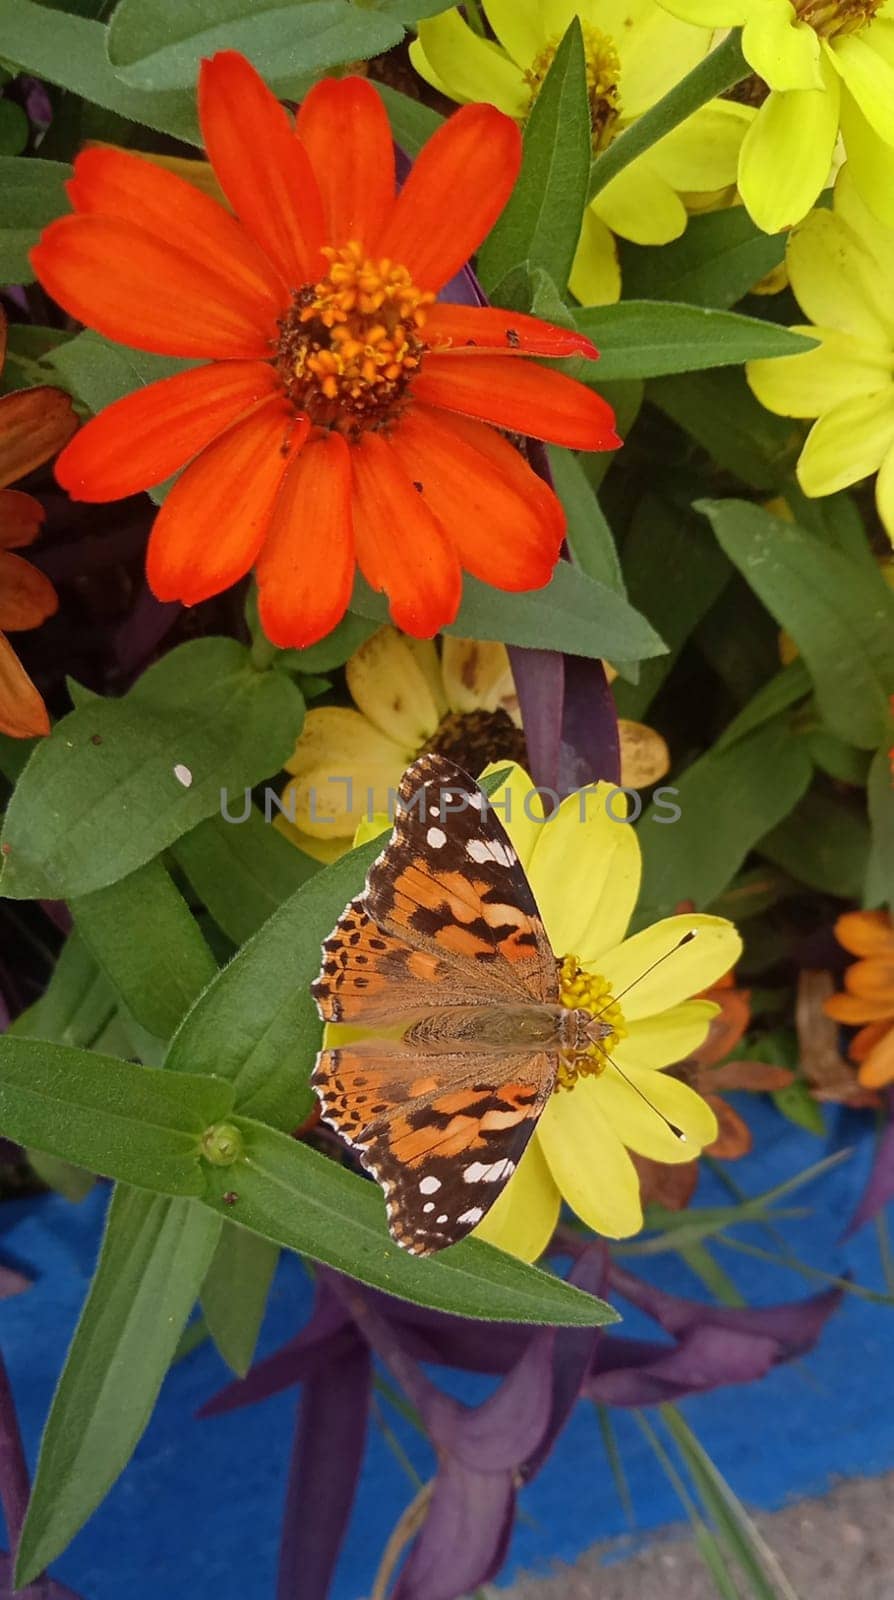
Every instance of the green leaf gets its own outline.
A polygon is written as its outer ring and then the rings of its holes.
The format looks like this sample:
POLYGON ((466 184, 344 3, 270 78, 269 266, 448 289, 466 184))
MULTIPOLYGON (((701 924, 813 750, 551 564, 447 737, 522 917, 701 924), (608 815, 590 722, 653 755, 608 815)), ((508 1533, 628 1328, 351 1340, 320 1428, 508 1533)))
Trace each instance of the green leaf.
POLYGON ((766 683, 727 727, 715 743, 715 751, 724 748, 804 699, 811 693, 811 681, 803 661, 797 658, 784 668, 766 683))
POLYGON ((122 700, 94 700, 61 720, 34 752, 9 804, 3 837, 5 854, 0 892, 11 898, 66 898, 83 895, 125 877, 221 807, 222 790, 233 796, 275 772, 291 752, 302 722, 303 704, 298 690, 282 672, 256 672, 244 648, 231 639, 207 637, 177 648, 152 667, 122 700))
POLYGON ((851 745, 833 735, 823 728, 808 730, 805 736, 811 760, 817 768, 838 782, 857 787, 866 787, 871 764, 871 758, 869 752, 856 749, 851 745))
POLYGON ((145 1427, 217 1243, 221 1220, 206 1208, 119 1187, 113 1196, 98 1267, 75 1333, 44 1432, 37 1471, 19 1547, 15 1581, 19 1586, 36 1577, 66 1546, 95 1509, 127 1463, 145 1427))
POLYGON ((886 745, 875 754, 869 774, 867 796, 872 837, 871 858, 867 874, 867 883, 872 892, 867 896, 869 905, 874 906, 882 902, 890 908, 894 906, 894 792, 890 753, 886 745))
POLYGON ((319 870, 319 863, 292 845, 252 806, 244 822, 229 822, 222 816, 212 816, 173 844, 173 855, 221 930, 238 946, 245 942, 290 895, 319 870))
POLYGON ((166 1065, 177 1072, 214 1072, 232 1083, 239 1111, 288 1130, 300 1125, 314 1104, 308 1078, 321 1040, 321 1025, 309 988, 320 969, 322 940, 328 936, 345 907, 362 886, 368 868, 382 847, 374 840, 319 871, 271 917, 208 988, 184 1020, 171 1045, 166 1065))
POLYGON ((638 503, 623 549, 623 563, 629 601, 658 629, 668 648, 667 654, 643 663, 637 685, 615 683, 614 689, 619 716, 641 720, 689 638, 719 596, 730 576, 730 566, 699 520, 648 493, 638 503))
POLYGON ((215 1252, 201 1290, 201 1305, 211 1337, 222 1357, 238 1377, 244 1377, 251 1365, 279 1253, 278 1247, 260 1235, 229 1222, 224 1222, 215 1252))
POLYGON ((591 130, 583 36, 579 18, 573 17, 559 46, 525 126, 521 172, 506 207, 477 255, 477 272, 486 292, 491 292, 510 271, 521 266, 546 271, 561 294, 566 288, 580 233, 581 221, 586 203, 591 151, 591 130))
POLYGON ((575 313, 575 325, 599 348, 600 360, 592 372, 592 382, 648 378, 742 364, 745 360, 802 353, 817 343, 778 325, 730 311, 667 302, 626 299, 615 305, 579 309, 575 313))
POLYGON ((741 500, 704 502, 698 507, 708 516, 721 545, 776 621, 791 634, 812 677, 822 718, 834 735, 859 748, 877 749, 887 725, 889 697, 894 690, 894 597, 879 573, 829 547, 797 525, 778 518, 755 505, 741 500))
POLYGON ((366 59, 400 44, 404 31, 400 23, 381 14, 349 5, 343 0, 120 0, 108 30, 108 55, 114 69, 124 82, 155 93, 194 86, 201 60, 224 48, 244 53, 274 85, 285 78, 309 80, 345 62, 366 59))
POLYGON ((27 1154, 30 1167, 42 1182, 73 1204, 79 1203, 95 1188, 95 1176, 70 1163, 42 1152, 29 1150, 27 1154))
POLYGON ((750 69, 741 51, 739 29, 735 30, 658 101, 639 117, 598 156, 592 167, 588 195, 591 200, 626 166, 701 107, 750 75, 750 69))
MULTIPOLYGON (((441 631, 465 637, 489 639, 536 648, 554 649, 559 639, 566 651, 593 659, 606 658, 615 663, 639 661, 663 654, 666 647, 647 621, 622 597, 568 562, 559 560, 549 585, 538 591, 509 594, 465 576, 462 605, 456 621, 441 631)), ((380 622, 387 621, 387 601, 358 579, 351 609, 380 622)))
POLYGON ((567 521, 567 539, 575 563, 589 577, 622 597, 626 596, 624 579, 612 532, 578 456, 570 450, 549 446, 548 451, 549 463, 555 487, 566 513, 567 521))
POLYGON ((785 721, 778 718, 722 749, 709 751, 673 781, 680 817, 671 823, 657 821, 668 813, 654 802, 646 811, 637 831, 643 853, 643 886, 638 919, 641 924, 672 912, 681 900, 691 899, 699 909, 709 904, 729 884, 751 847, 794 808, 809 784, 812 768, 803 741, 792 737, 785 721))
POLYGON ((784 260, 786 234, 767 235, 753 222, 742 204, 730 208, 689 217, 684 234, 657 249, 620 243, 624 290, 632 299, 665 300, 727 309, 736 304, 764 276, 784 260))
POLYGON ((760 853, 799 881, 820 892, 848 899, 860 899, 869 858, 870 833, 861 802, 859 809, 834 791, 814 787, 800 802, 758 845, 760 853))
POLYGON ((772 1092, 772 1099, 777 1108, 790 1122, 821 1139, 826 1138, 826 1128, 821 1108, 810 1093, 806 1080, 797 1079, 781 1089, 772 1092))
POLYGON ((221 1214, 272 1241, 323 1262, 363 1282, 421 1305, 479 1319, 562 1325, 594 1326, 619 1320, 613 1308, 545 1272, 525 1264, 477 1240, 466 1240, 429 1259, 416 1258, 395 1244, 386 1233, 384 1201, 378 1186, 352 1173, 303 1144, 261 1124, 237 1117, 233 1120, 243 1137, 244 1153, 232 1166, 209 1168, 209 1188, 204 1200, 221 1214))
POLYGON ((688 376, 669 376, 649 382, 647 395, 710 455, 714 472, 718 466, 733 473, 745 484, 760 491, 778 490, 787 485, 803 442, 803 431, 798 423, 766 412, 752 393, 741 370, 716 370, 688 376))
POLYGON ((291 649, 283 651, 278 658, 277 665, 286 670, 304 675, 325 674, 344 664, 349 658, 375 631, 375 625, 368 620, 348 612, 335 629, 322 640, 315 644, 302 649, 291 649))
POLYGON ((196 365, 193 361, 171 358, 132 349, 109 340, 91 330, 85 330, 52 352, 48 360, 60 383, 77 400, 96 413, 135 390, 196 365))
POLYGON ((39 325, 23 324, 13 324, 8 328, 6 361, 4 365, 0 385, 3 392, 43 384, 52 379, 52 374, 43 363, 45 358, 59 346, 74 337, 72 332, 39 325))
MULTIPOLYGON (((63 184, 71 175, 71 169, 62 163, 26 157, 0 155, 0 282, 7 284, 29 284, 35 277, 27 254, 36 243, 43 228, 53 219, 70 209, 63 184)), ((5 54, 7 43, 0 26, 0 36, 5 54)), ((4 9, 0 4, 0 25, 4 9)))
POLYGON ((178 889, 160 861, 154 860, 118 882, 72 901, 72 910, 78 930, 116 992, 136 1021, 159 1039, 168 1039, 204 986, 217 974, 217 963, 178 889))
POLYGON ((2 100, 0 104, 0 157, 14 157, 19 155, 26 147, 29 138, 30 126, 27 115, 18 104, 10 100, 2 100))
POLYGON ((229 1084, 207 1077, 176 1075, 74 1048, 7 1035, 0 1040, 0 1130, 7 1137, 106 1176, 171 1195, 197 1195, 204 1190, 206 1165, 201 1162, 200 1140, 206 1129, 226 1116, 233 1102, 229 1084))
POLYGON ((443 122, 444 118, 430 107, 390 86, 375 81, 373 85, 381 97, 388 113, 395 143, 414 160, 423 146, 443 122))
POLYGON ((40 999, 14 1019, 8 1031, 13 1036, 40 1039, 82 1047, 91 1046, 111 1019, 115 1009, 115 998, 110 985, 76 929, 67 939, 60 953, 48 985, 40 999))

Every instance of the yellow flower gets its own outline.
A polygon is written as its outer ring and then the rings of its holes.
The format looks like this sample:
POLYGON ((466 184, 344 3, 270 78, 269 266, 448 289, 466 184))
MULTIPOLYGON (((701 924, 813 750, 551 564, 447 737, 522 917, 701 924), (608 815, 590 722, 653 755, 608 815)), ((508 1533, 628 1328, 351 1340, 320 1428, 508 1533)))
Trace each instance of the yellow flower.
POLYGON ((840 131, 853 177, 864 199, 880 219, 894 226, 894 0, 720 0, 660 0, 675 17, 711 28, 743 26, 742 48, 748 62, 770 91, 742 142, 738 179, 741 196, 756 224, 769 233, 800 222, 829 179, 840 131))
POLYGON ((787 417, 818 418, 808 435, 796 469, 803 492, 812 498, 831 494, 877 472, 876 495, 880 518, 894 542, 894 315, 891 299, 891 263, 894 258, 894 231, 880 224, 860 198, 848 165, 836 183, 834 211, 816 210, 789 238, 786 265, 793 291, 810 324, 797 329, 820 340, 819 347, 802 355, 748 363, 747 376, 755 395, 770 410, 787 417))
MULTIPOLYGON (((498 43, 479 37, 455 8, 422 22, 409 54, 414 67, 428 83, 457 102, 489 101, 522 123, 526 118, 564 34, 575 14, 581 19, 586 54, 594 153, 599 152, 657 101, 709 52, 711 32, 673 19, 653 0, 483 0, 483 7, 498 43)), ((584 304, 608 304, 619 300, 621 285, 614 235, 645 245, 659 245, 682 235, 688 217, 681 192, 715 192, 734 182, 740 143, 754 113, 749 107, 718 100, 706 106, 633 162, 604 188, 587 210, 571 278, 572 293, 584 304)))
POLYGON ((687 1057, 704 1042, 716 1005, 693 997, 723 976, 737 961, 742 945, 734 926, 725 919, 698 913, 668 918, 626 939, 624 935, 639 895, 641 851, 634 827, 611 820, 605 807, 610 785, 598 784, 584 792, 586 819, 581 818, 581 794, 568 798, 548 822, 531 821, 526 812, 535 812, 528 775, 518 767, 491 802, 498 807, 511 790, 510 814, 499 810, 527 874, 561 971, 569 1003, 579 1004, 582 987, 614 1028, 614 1037, 605 1042, 613 1061, 594 1055, 593 1071, 555 1090, 513 1178, 475 1233, 525 1260, 534 1260, 549 1242, 563 1198, 585 1224, 608 1237, 630 1236, 643 1226, 638 1177, 629 1150, 665 1162, 691 1161, 718 1136, 715 1115, 698 1093, 660 1069, 687 1057), (698 937, 679 948, 681 938, 693 929, 698 937), (685 1143, 668 1126, 665 1118, 685 1135, 685 1143))
MULTIPOLYGON (((280 799, 286 815, 277 815, 275 824, 284 835, 317 860, 332 861, 350 848, 358 825, 376 813, 389 814, 403 771, 422 751, 439 751, 476 776, 491 762, 525 759, 525 745, 508 654, 504 644, 443 636, 439 652, 434 642, 416 640, 386 625, 360 646, 346 665, 347 684, 355 707, 327 706, 309 710, 293 756, 285 766, 292 776, 280 799)), ((646 788, 658 782, 669 770, 670 760, 666 743, 656 731, 638 722, 620 721, 622 781, 628 788, 646 788)))

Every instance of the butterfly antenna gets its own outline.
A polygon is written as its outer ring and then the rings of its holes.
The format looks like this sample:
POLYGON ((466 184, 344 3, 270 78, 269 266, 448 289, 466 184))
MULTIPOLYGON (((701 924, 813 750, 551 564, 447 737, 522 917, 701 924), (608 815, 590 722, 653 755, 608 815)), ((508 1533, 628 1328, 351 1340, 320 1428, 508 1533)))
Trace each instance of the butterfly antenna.
POLYGON ((611 997, 601 1011, 595 1013, 593 1018, 597 1019, 608 1009, 619 1001, 649 975, 668 958, 697 937, 697 930, 690 930, 669 950, 654 961, 634 979, 616 996, 611 997))
POLYGON ((665 1116, 659 1109, 627 1074, 613 1057, 604 1052, 607 1060, 627 1084, 663 1123, 680 1143, 684 1144, 688 1143, 685 1133, 665 1116))

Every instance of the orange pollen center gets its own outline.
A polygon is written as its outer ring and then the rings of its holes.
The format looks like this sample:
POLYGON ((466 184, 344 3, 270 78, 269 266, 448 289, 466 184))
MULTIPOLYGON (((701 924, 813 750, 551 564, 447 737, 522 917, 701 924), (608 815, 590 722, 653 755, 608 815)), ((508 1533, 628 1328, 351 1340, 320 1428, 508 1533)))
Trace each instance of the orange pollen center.
POLYGON ((627 1029, 620 1005, 613 997, 608 981, 600 975, 586 971, 576 956, 567 954, 557 965, 561 1005, 567 1008, 584 1011, 611 1030, 605 1037, 596 1040, 584 1050, 560 1057, 555 1089, 570 1089, 582 1076, 597 1076, 605 1071, 608 1058, 618 1042, 626 1036, 627 1029))
POLYGON ((863 31, 873 19, 881 4, 881 0, 792 0, 798 19, 811 27, 820 37, 832 38, 845 36, 863 31))
POLYGON ((323 252, 330 264, 326 277, 297 291, 284 318, 275 362, 285 392, 297 411, 309 414, 312 424, 353 434, 365 428, 385 426, 399 415, 409 381, 419 368, 425 347, 419 336, 435 294, 418 289, 406 268, 388 259, 369 259, 354 240, 341 248, 326 247, 323 252))

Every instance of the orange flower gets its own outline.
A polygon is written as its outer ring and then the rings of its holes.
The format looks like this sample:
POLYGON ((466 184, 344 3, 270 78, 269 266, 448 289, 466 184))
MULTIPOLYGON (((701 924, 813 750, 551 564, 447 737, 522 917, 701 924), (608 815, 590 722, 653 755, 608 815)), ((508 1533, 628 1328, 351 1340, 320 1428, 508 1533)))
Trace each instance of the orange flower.
POLYGON ((497 428, 589 451, 617 446, 610 406, 584 385, 522 357, 596 354, 584 337, 526 315, 435 301, 503 211, 520 167, 520 135, 513 121, 489 105, 466 105, 432 136, 396 197, 393 144, 382 100, 364 79, 323 80, 306 96, 295 125, 245 58, 226 51, 201 65, 198 111, 207 152, 234 215, 183 179, 136 155, 107 148, 82 152, 68 189, 76 214, 52 223, 31 255, 38 279, 66 310, 108 337, 147 350, 205 363, 124 398, 88 424, 56 465, 59 481, 76 499, 111 500, 159 483, 190 461, 155 521, 147 557, 148 580, 157 597, 193 604, 221 591, 256 566, 263 626, 276 645, 305 646, 330 632, 349 606, 356 564, 373 588, 387 592, 393 621, 410 634, 429 637, 458 614, 462 569, 503 590, 528 590, 548 583, 561 545, 565 522, 558 500, 497 428))
POLYGON ((859 958, 847 968, 844 979, 845 991, 831 996, 823 1005, 826 1015, 838 1022, 859 1027, 848 1048, 849 1058, 859 1066, 858 1081, 865 1088, 876 1089, 894 1081, 894 926, 888 913, 881 911, 858 911, 844 914, 835 923, 835 937, 844 948, 859 958))
MULTIPOLYGON (((78 424, 68 396, 56 389, 41 386, 0 396, 0 630, 0 706, 0 732, 23 739, 50 732, 48 713, 42 699, 4 633, 35 628, 57 609, 57 595, 48 579, 24 559, 10 552, 34 542, 44 518, 43 509, 34 497, 6 486, 47 461, 71 436, 78 424)), ((5 361, 7 321, 0 309, 0 372, 5 361)))

